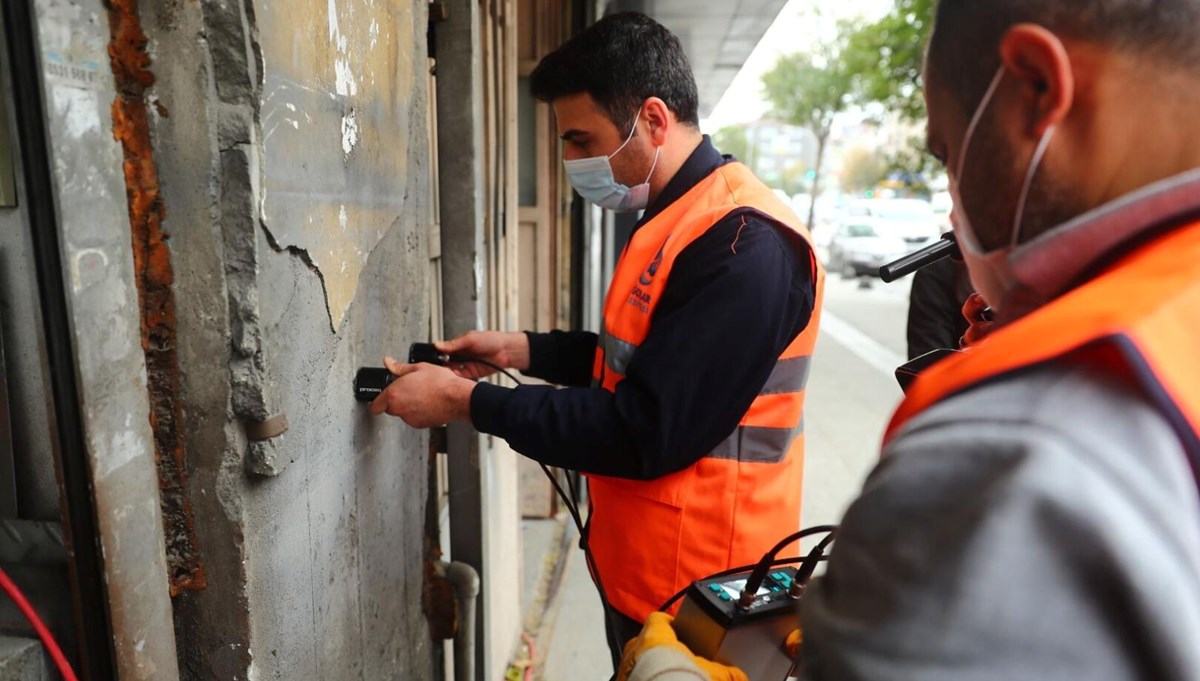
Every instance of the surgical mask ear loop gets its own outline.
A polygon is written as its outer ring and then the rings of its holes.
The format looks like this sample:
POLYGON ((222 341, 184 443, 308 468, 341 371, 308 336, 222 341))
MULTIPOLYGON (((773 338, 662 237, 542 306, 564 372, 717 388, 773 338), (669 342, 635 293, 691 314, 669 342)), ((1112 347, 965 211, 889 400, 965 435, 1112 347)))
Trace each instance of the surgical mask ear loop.
POLYGON ((961 179, 967 151, 973 138, 974 133, 982 118, 983 114, 998 88, 1005 72, 1003 64, 998 70, 985 94, 977 107, 963 139, 963 145, 958 159, 957 170, 961 186, 961 179))
POLYGON ((656 168, 658 160, 660 155, 661 147, 655 147, 655 155, 653 163, 648 175, 644 183, 642 184, 648 184, 650 181, 656 168))
MULTIPOLYGON (((635 116, 635 120, 630 132, 626 139, 618 149, 606 157, 610 160, 618 154, 621 150, 625 148, 632 139, 637 127, 637 119, 635 116)), ((640 109, 638 115, 640 117, 640 109)))
POLYGON ((1011 240, 1010 248, 1015 248, 1019 241, 1023 216, 1031 186, 1037 170, 1047 151, 1050 142, 1056 129, 1055 125, 1050 125, 1042 136, 1032 158, 1031 163, 1024 182, 1017 206, 1017 211, 1014 216, 1014 222, 1011 240))

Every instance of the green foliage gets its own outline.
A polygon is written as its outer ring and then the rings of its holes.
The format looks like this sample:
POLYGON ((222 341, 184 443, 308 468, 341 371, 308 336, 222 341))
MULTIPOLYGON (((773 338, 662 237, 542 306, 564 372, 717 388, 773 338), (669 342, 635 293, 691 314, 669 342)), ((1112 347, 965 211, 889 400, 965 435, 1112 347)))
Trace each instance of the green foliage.
POLYGON ((874 188, 885 179, 889 170, 888 164, 877 152, 863 148, 856 148, 849 151, 844 158, 840 180, 843 191, 850 192, 859 192, 874 188))
POLYGON ((748 130, 745 125, 732 125, 723 127, 715 132, 712 136, 713 145, 723 154, 731 155, 741 162, 748 164, 752 162, 750 155, 750 147, 748 130))
MULTIPOLYGON (((922 90, 925 49, 934 23, 936 0, 894 0, 892 10, 878 21, 863 26, 847 38, 845 52, 848 69, 856 74, 855 101, 860 104, 879 104, 889 111, 897 112, 906 120, 916 123, 924 121, 926 113, 922 90)), ((907 147, 885 159, 889 174, 905 178, 905 189, 919 193, 927 193, 927 188, 914 178, 927 177, 939 171, 936 162, 925 152, 923 139, 916 137, 909 140, 907 147)))
POLYGON ((925 49, 934 20, 935 0, 895 0, 892 11, 880 20, 860 28, 848 37, 845 52, 848 69, 857 75, 856 99, 862 103, 877 102, 889 110, 899 112, 910 121, 919 121, 925 118, 925 107, 922 92, 922 74, 925 49))

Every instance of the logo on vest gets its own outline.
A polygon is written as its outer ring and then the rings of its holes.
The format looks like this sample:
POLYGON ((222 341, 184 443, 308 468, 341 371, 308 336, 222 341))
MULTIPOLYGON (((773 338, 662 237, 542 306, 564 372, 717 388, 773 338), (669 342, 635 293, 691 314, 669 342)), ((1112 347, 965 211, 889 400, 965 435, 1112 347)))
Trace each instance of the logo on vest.
POLYGON ((627 300, 628 304, 634 307, 643 314, 648 314, 652 297, 649 292, 643 290, 641 286, 647 287, 651 285, 662 263, 666 242, 665 240, 652 262, 639 278, 639 286, 634 286, 627 300))
POLYGON ((645 272, 639 277, 639 283, 644 286, 650 286, 662 263, 664 248, 665 250, 666 241, 661 246, 654 259, 645 272))

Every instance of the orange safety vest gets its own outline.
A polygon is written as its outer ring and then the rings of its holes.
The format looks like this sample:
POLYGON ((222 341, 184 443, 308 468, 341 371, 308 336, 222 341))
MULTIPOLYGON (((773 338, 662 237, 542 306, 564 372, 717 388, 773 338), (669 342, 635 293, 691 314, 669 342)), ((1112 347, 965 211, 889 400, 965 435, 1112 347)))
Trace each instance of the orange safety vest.
POLYGON ((651 330, 655 308, 665 289, 677 257, 691 243, 729 214, 748 212, 765 217, 791 237, 807 242, 816 293, 813 315, 806 329, 786 348, 768 380, 734 432, 695 465, 649 482, 588 475, 592 507, 588 542, 610 606, 640 622, 686 584, 716 572, 756 561, 778 541, 799 527, 803 455, 803 400, 810 359, 816 338, 824 274, 812 251, 809 235, 795 214, 742 164, 732 162, 719 168, 634 233, 619 261, 604 306, 604 327, 596 354, 594 376, 596 384, 615 392, 633 355, 651 330))
MULTIPOLYGON (((993 379, 1052 362, 1085 362, 1136 384, 1171 423, 1191 461, 1194 473, 1200 473, 1200 362, 1194 357, 1200 332, 1200 222, 1176 230, 1134 251, 1099 277, 996 332, 977 348, 934 365, 917 378, 892 420, 884 440, 890 442, 910 419, 942 400, 993 379)), ((1068 410, 1063 412, 1062 419, 1075 418, 1068 410)))

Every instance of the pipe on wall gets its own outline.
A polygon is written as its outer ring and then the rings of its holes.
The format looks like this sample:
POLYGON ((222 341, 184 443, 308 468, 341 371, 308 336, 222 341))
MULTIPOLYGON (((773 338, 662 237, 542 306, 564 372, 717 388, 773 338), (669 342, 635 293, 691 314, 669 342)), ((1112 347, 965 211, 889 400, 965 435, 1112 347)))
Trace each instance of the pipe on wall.
POLYGON ((475 681, 476 639, 475 635, 476 601, 480 591, 480 578, 477 572, 468 564, 457 562, 442 563, 439 566, 446 579, 453 585, 456 597, 458 625, 453 644, 454 654, 454 681, 475 681))

